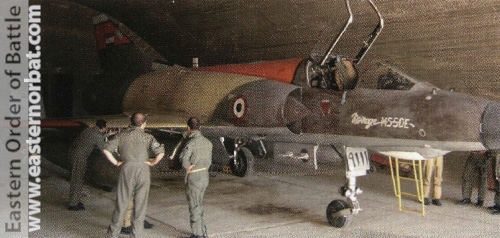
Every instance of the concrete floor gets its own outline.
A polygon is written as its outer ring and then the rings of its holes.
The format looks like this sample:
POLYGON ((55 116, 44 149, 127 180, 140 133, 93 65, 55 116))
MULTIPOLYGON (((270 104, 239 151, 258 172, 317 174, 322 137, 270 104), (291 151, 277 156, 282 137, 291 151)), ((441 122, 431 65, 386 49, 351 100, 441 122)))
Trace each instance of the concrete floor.
MULTIPOLYGON (((205 214, 207 226, 210 237, 498 237, 500 217, 491 215, 487 209, 473 206, 459 206, 454 203, 461 199, 460 179, 464 156, 455 156, 445 159, 442 207, 432 206, 426 207, 427 216, 408 211, 398 212, 397 201, 393 193, 390 174, 385 171, 378 171, 358 180, 365 193, 359 197, 363 211, 355 217, 349 227, 340 229, 329 226, 325 217, 325 208, 331 200, 340 198, 337 192, 338 187, 342 185, 344 172, 342 164, 329 162, 321 165, 319 170, 306 169, 297 162, 291 162, 259 160, 256 166, 257 175, 247 178, 240 178, 221 173, 214 173, 206 194, 205 207, 205 214)), ((42 186, 42 228, 39 232, 31 233, 29 237, 103 237, 110 222, 115 194, 89 186, 85 188, 86 197, 84 201, 87 210, 76 212, 67 210, 69 182, 49 168, 45 168, 42 186)), ((154 179, 151 187, 147 219, 156 226, 146 232, 145 237, 186 237, 190 234, 188 209, 184 191, 183 176, 178 173, 165 175, 160 179, 154 179)), ((492 206, 493 191, 488 192, 485 206, 492 206)), ((418 203, 407 197, 403 202, 409 206, 418 207, 418 203)))

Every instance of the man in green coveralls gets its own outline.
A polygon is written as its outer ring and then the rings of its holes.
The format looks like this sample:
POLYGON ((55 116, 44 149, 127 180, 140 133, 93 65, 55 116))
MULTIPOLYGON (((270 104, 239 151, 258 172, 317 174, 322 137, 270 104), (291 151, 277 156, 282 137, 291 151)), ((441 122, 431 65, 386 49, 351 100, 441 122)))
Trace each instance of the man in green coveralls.
POLYGON ((133 200, 134 213, 132 223, 132 233, 133 237, 140 237, 143 231, 150 186, 150 171, 149 167, 157 164, 164 157, 164 149, 153 136, 144 132, 146 125, 146 119, 144 114, 140 113, 134 113, 131 117, 131 128, 121 133, 115 138, 107 143, 103 151, 106 156, 111 163, 116 166, 123 165, 120 171, 117 188, 117 197, 112 219, 108 232, 113 237, 118 237, 121 229, 126 211, 130 201, 133 200), (117 161, 112 152, 117 150, 123 161, 117 161), (156 156, 153 162, 148 161, 150 151, 156 156))
POLYGON ((191 232, 192 232, 191 238, 206 237, 207 235, 206 227, 203 218, 203 200, 204 194, 209 182, 209 175, 208 170, 212 161, 212 143, 200 133, 200 124, 199 119, 192 117, 187 122, 187 126, 188 140, 180 156, 184 170, 186 168, 186 180, 185 178, 187 199, 189 204, 191 232))
MULTIPOLYGON (((70 147, 69 155, 72 160, 72 166, 69 199, 69 205, 68 209, 72 211, 85 210, 84 204, 81 202, 84 178, 85 173, 87 169, 87 161, 90 154, 96 149, 102 150, 106 141, 108 135, 107 130, 107 124, 105 120, 99 119, 94 127, 91 127, 83 130, 70 147)), ((116 132, 112 131, 108 134, 111 135, 116 132)))
POLYGON ((462 195, 463 199, 456 203, 462 205, 471 203, 471 196, 473 184, 474 177, 478 177, 479 180, 478 191, 476 206, 483 207, 485 196, 486 198, 488 169, 490 161, 489 153, 483 150, 479 151, 470 152, 465 164, 462 181, 462 195))

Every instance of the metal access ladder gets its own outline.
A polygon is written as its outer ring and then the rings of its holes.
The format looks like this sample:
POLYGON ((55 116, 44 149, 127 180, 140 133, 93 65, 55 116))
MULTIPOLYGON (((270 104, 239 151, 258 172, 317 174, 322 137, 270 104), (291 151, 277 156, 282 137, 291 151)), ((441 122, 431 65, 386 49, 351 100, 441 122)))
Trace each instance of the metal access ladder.
POLYGON ((389 166, 391 170, 391 174, 395 195, 398 199, 399 211, 406 210, 413 211, 422 214, 422 216, 425 216, 425 210, 423 186, 422 160, 405 160, 392 157, 389 157, 389 166), (402 206, 402 196, 416 197, 421 204, 421 209, 417 209, 409 207, 402 206), (415 182, 416 188, 416 194, 401 191, 401 180, 406 181, 415 182), (400 165, 407 165, 411 166, 413 173, 413 178, 404 177, 400 176, 400 165), (395 163, 393 167, 393 162, 395 163))

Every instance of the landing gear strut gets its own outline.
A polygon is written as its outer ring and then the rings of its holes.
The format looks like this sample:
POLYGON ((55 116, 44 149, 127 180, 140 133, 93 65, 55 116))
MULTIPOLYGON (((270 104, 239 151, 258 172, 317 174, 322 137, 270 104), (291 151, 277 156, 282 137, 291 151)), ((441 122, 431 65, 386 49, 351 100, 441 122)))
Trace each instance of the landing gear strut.
POLYGON ((233 157, 230 161, 230 167, 233 174, 240 177, 248 176, 252 174, 253 173, 253 169, 254 157, 250 150, 248 148, 244 147, 240 147, 237 151, 235 150, 233 157))
POLYGON ((341 200, 333 200, 328 206, 326 212, 327 219, 330 224, 335 227, 340 228, 344 227, 350 224, 354 215, 359 213, 362 209, 356 196, 362 194, 362 190, 358 187, 356 187, 356 177, 367 175, 367 170, 369 170, 370 166, 368 154, 366 148, 356 148, 348 147, 345 148, 346 158, 346 184, 339 189, 341 195, 347 198, 347 201, 341 200))
POLYGON ((228 153, 230 153, 229 158, 230 158, 229 163, 230 168, 232 173, 237 176, 242 177, 248 176, 253 174, 254 156, 248 147, 243 147, 247 144, 243 139, 226 140, 222 136, 220 139, 225 148, 228 153))

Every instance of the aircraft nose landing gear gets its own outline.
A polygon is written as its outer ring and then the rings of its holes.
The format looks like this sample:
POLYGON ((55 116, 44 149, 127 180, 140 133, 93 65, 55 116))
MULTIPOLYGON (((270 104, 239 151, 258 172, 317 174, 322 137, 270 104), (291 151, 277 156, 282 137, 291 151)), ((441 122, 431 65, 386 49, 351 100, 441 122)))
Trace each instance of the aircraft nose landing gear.
POLYGON ((341 228, 350 224, 353 218, 353 215, 357 214, 362 210, 359 204, 359 202, 356 196, 362 194, 363 191, 358 187, 356 187, 356 177, 366 175, 370 167, 368 153, 366 148, 356 148, 349 147, 345 148, 346 156, 346 184, 339 189, 341 195, 347 198, 347 202, 343 200, 334 200, 327 206, 326 214, 329 224, 337 228, 341 228))
MULTIPOLYGON (((342 196, 348 197, 348 202, 339 199, 331 201, 327 208, 326 214, 329 224, 337 228, 341 228, 349 225, 353 219, 353 215, 358 213, 362 210, 357 199, 356 195, 362 194, 362 190, 359 188, 355 188, 355 190, 351 190, 348 186, 342 186, 339 190, 342 196)), ((348 182, 355 184, 355 180, 348 178, 348 182)))

